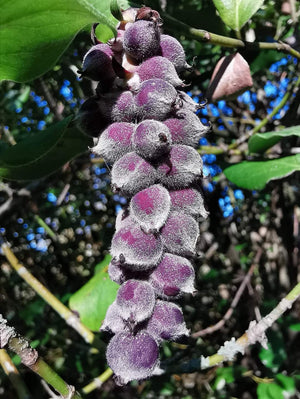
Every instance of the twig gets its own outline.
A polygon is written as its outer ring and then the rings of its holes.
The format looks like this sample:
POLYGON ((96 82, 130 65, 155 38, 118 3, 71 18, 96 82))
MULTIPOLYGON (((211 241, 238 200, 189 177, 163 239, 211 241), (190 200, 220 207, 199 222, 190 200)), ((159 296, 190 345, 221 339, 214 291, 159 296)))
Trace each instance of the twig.
POLYGON ((55 232, 48 226, 40 216, 36 215, 35 214, 34 218, 41 227, 43 227, 50 237, 56 242, 57 240, 57 236, 55 232))
MULTIPOLYGON (((252 264, 244 278, 239 288, 236 293, 232 302, 229 309, 227 311, 221 320, 214 325, 201 330, 192 334, 191 335, 192 338, 196 338, 204 336, 208 334, 211 334, 216 331, 222 328, 232 315, 234 310, 236 307, 246 287, 249 282, 254 271, 256 266, 257 266, 258 261, 256 261, 256 262, 252 264)), ((260 253, 260 257, 262 255, 261 254, 262 250, 260 253)))
POLYGON ((21 358, 21 362, 41 377, 66 399, 68 398, 77 399, 81 399, 81 396, 76 392, 72 386, 70 386, 46 363, 40 358, 37 351, 31 347, 27 339, 17 334, 14 328, 7 325, 7 322, 0 313, 0 348, 8 347, 21 358), (72 396, 69 394, 72 393, 72 396))
POLYGON ((101 387, 103 383, 109 379, 113 374, 113 372, 109 367, 108 369, 104 371, 101 375, 97 377, 90 383, 81 389, 84 394, 88 394, 94 390, 101 387))
POLYGON ((2 249, 5 256, 11 265, 19 275, 21 277, 27 282, 30 287, 48 303, 66 322, 69 325, 75 330, 83 337, 86 342, 101 350, 103 349, 103 344, 98 337, 95 336, 93 332, 80 322, 79 318, 68 308, 62 303, 42 284, 28 271, 24 265, 20 263, 11 250, 7 244, 2 244, 2 249))
POLYGON ((169 29, 176 31, 176 33, 181 32, 187 37, 195 40, 225 47, 234 48, 246 48, 249 50, 274 50, 281 51, 285 53, 289 54, 296 58, 300 60, 300 53, 287 44, 282 42, 249 42, 224 36, 219 35, 209 32, 205 30, 193 28, 172 17, 167 14, 161 13, 162 17, 167 24, 169 29))
POLYGON ((31 397, 30 393, 29 393, 27 388, 16 367, 15 366, 10 357, 7 353, 5 349, 0 349, 0 363, 3 369, 5 374, 7 375, 16 391, 19 399, 30 399, 31 397))
POLYGON ((267 338, 265 332, 278 319, 279 319, 286 310, 290 309, 295 301, 300 298, 300 281, 279 303, 269 314, 262 318, 259 322, 253 321, 250 322, 248 330, 238 339, 233 338, 229 341, 226 341, 216 354, 206 357, 203 356, 199 359, 193 359, 189 362, 176 366, 167 368, 168 373, 189 373, 209 368, 221 364, 226 361, 232 361, 238 353, 244 354, 246 348, 258 342, 265 348, 267 348, 267 338))
POLYGON ((56 119, 60 121, 61 120, 63 119, 62 112, 62 110, 60 110, 57 104, 48 87, 42 78, 37 79, 37 80, 45 98, 47 101, 50 109, 55 116, 56 119))
POLYGON ((292 95, 297 89, 300 84, 300 78, 299 76, 292 90, 290 90, 286 92, 279 104, 273 109, 271 113, 267 115, 264 119, 261 120, 261 122, 239 139, 235 142, 228 146, 228 149, 234 149, 247 140, 252 136, 258 132, 259 132, 261 128, 265 126, 271 120, 273 116, 277 114, 284 106, 292 95))

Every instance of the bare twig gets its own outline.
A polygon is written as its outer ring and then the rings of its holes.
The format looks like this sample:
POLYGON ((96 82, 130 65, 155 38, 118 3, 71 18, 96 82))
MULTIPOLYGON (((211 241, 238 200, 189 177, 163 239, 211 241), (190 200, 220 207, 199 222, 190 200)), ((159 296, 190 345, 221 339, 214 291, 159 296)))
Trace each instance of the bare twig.
POLYGON ((205 30, 193 28, 170 16, 168 14, 162 13, 162 17, 167 24, 169 29, 177 31, 175 33, 182 32, 185 36, 195 40, 225 47, 234 48, 242 48, 250 50, 274 50, 281 51, 285 53, 289 54, 296 58, 300 60, 300 53, 287 44, 282 42, 249 42, 224 36, 219 35, 209 32, 205 30))
POLYGON ((26 386, 17 369, 8 354, 5 349, 0 349, 0 363, 2 367, 5 374, 7 375, 16 391, 19 399, 29 399, 32 397, 31 396, 26 386))
POLYGON ((75 314, 61 302, 43 285, 28 271, 24 265, 20 263, 11 250, 7 244, 2 244, 2 248, 3 252, 10 264, 20 276, 26 281, 28 285, 50 305, 66 322, 70 326, 80 334, 84 339, 88 343, 101 350, 103 349, 103 344, 93 332, 85 326, 75 314))
POLYGON ((222 328, 232 315, 234 310, 236 307, 245 289, 249 283, 252 275, 259 262, 259 260, 262 254, 261 248, 257 253, 256 258, 255 256, 254 262, 249 269, 235 295, 230 307, 225 314, 221 320, 214 325, 201 330, 191 334, 191 338, 196 338, 204 336, 208 334, 211 334, 216 331, 222 328))

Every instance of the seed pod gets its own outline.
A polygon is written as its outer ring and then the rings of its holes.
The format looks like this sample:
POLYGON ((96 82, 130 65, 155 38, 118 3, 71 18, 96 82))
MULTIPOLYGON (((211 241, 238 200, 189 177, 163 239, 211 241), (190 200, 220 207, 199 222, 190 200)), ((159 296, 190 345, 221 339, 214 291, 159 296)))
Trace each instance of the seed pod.
POLYGON ((163 120, 173 111, 174 111, 178 103, 178 95, 176 89, 169 83, 161 79, 150 79, 143 82, 142 83, 135 97, 135 104, 137 108, 137 112, 140 120, 144 119, 148 119, 163 120))
POLYGON ((154 56, 143 62, 138 68, 136 72, 132 78, 128 81, 128 85, 131 90, 137 90, 142 82, 150 79, 157 78, 162 79, 168 82, 174 86, 174 87, 183 86, 183 81, 179 77, 174 66, 171 61, 164 57, 160 56, 154 56))
POLYGON ((129 331, 129 325, 123 320, 119 314, 118 306, 115 300, 109 307, 106 313, 105 319, 104 320, 100 328, 100 331, 105 331, 114 333, 114 334, 126 331, 129 331))
POLYGON ((195 273, 192 264, 186 259, 180 256, 168 253, 165 253, 162 259, 150 275, 149 282, 154 288, 156 294, 165 299, 172 299, 180 297, 183 293, 193 293, 195 290, 194 285, 195 273))
POLYGON ((157 343, 150 334, 143 330, 134 335, 126 332, 117 334, 112 338, 107 348, 106 356, 109 367, 113 370, 117 377, 120 384, 127 384, 129 381, 143 379, 147 378, 156 373, 159 367, 159 349, 157 343))
POLYGON ((102 133, 96 146, 92 148, 92 152, 105 159, 106 162, 113 163, 119 159, 124 155, 132 150, 131 138, 133 134, 134 130, 134 125, 129 123, 123 122, 118 122, 112 124, 102 133))
POLYGON ((165 57, 174 64, 175 68, 178 73, 191 68, 186 62, 184 49, 179 42, 175 38, 165 34, 162 34, 160 38, 160 54, 165 57))
POLYGON ((189 332, 186 327, 181 309, 180 307, 172 303, 164 301, 158 300, 157 299, 154 309, 153 313, 147 324, 146 331, 152 335, 158 342, 165 340, 170 340, 174 341, 183 336, 188 336, 189 332))
POLYGON ((207 93, 207 98, 213 101, 224 99, 230 100, 234 99, 247 90, 252 87, 253 83, 248 62, 238 53, 237 53, 221 58, 218 62, 214 70, 207 93))
POLYGON ((196 189, 192 188, 185 188, 185 189, 170 191, 169 193, 171 200, 171 209, 174 211, 182 211, 192 216, 196 217, 200 215, 204 218, 208 217, 208 213, 205 208, 203 198, 201 194, 196 189))
POLYGON ((101 133, 111 122, 111 110, 112 106, 111 99, 107 97, 107 101, 103 100, 103 98, 99 98, 95 96, 86 100, 81 106, 76 117, 77 126, 82 132, 90 136, 95 137, 99 137, 101 133))
POLYGON ((152 57, 158 53, 160 44, 160 34, 158 25, 155 23, 150 21, 138 20, 130 26, 125 30, 123 46, 126 53, 128 54, 139 62, 141 62, 148 58, 152 57))
POLYGON ((134 195, 138 192, 149 186, 154 184, 157 179, 157 172, 153 166, 137 154, 134 152, 130 152, 119 159, 113 166, 111 173, 111 179, 113 188, 120 193, 125 196, 129 196, 130 197, 134 195))
POLYGON ((123 91, 119 96, 112 108, 111 117, 113 122, 135 122, 136 118, 136 114, 137 112, 132 92, 128 91, 123 91))
POLYGON ((209 129, 209 127, 204 126, 199 119, 193 112, 185 110, 181 110, 176 113, 176 118, 171 118, 164 121, 163 123, 168 127, 171 134, 173 144, 181 144, 188 145, 193 147, 197 146, 202 135, 206 133, 209 129))
POLYGON ((196 150, 188 146, 182 145, 172 145, 169 155, 158 162, 157 171, 159 175, 159 182, 169 189, 174 190, 187 187, 202 175, 202 159, 196 150))
POLYGON ((130 212, 131 216, 141 227, 146 233, 154 232, 158 232, 161 227, 163 226, 166 221, 169 214, 170 208, 170 197, 168 192, 163 186, 159 185, 153 185, 139 192, 131 199, 130 206, 130 212))
POLYGON ((172 143, 171 136, 169 129, 161 122, 154 120, 150 119, 146 119, 140 123, 135 129, 134 133, 132 136, 132 141, 133 149, 141 156, 146 159, 152 160, 157 158, 168 152, 172 143))
POLYGON ((155 295, 154 291, 152 287, 148 282, 137 280, 131 279, 122 284, 119 289, 117 295, 116 302, 118 309, 119 314, 123 319, 128 321, 134 325, 143 321, 149 318, 153 311, 155 303, 155 295))
POLYGON ((175 212, 170 212, 169 216, 166 222, 161 231, 161 237, 165 251, 178 255, 185 257, 186 256, 194 256, 196 253, 196 245, 199 235, 199 227, 197 223, 194 218, 181 212, 177 212, 173 211, 175 212))
POLYGON ((113 53, 111 49, 108 44, 101 43, 94 46, 84 55, 82 69, 80 72, 82 76, 90 79, 96 81, 109 81, 113 80, 116 76, 112 66, 112 59, 113 53))
POLYGON ((143 232, 138 224, 132 222, 128 222, 121 227, 113 236, 111 247, 111 254, 113 257, 115 262, 118 262, 125 267, 135 271, 142 271, 150 269, 157 265, 161 258, 163 250, 162 240, 160 236, 156 236, 152 234, 147 234, 143 232))

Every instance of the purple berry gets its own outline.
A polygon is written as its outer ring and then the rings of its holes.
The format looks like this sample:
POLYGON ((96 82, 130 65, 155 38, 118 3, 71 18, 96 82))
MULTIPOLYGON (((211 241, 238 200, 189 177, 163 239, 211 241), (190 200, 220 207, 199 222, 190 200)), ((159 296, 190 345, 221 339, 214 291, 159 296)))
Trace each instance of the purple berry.
POLYGON ((81 106, 76 117, 77 125, 80 130, 84 133, 90 136, 94 137, 98 137, 101 133, 111 122, 111 109, 112 105, 109 100, 107 103, 95 96, 86 100, 81 106))
POLYGON ((155 295, 154 290, 151 285, 147 282, 138 280, 131 279, 122 284, 119 289, 117 294, 116 303, 118 306, 118 311, 120 316, 131 323, 136 324, 141 322, 149 318, 153 311, 155 303, 155 295))
POLYGON ((168 128, 161 122, 151 119, 146 119, 140 123, 136 128, 132 137, 133 148, 138 154, 147 159, 154 159, 164 154, 170 150, 170 145, 172 144, 171 135, 168 128))
POLYGON ((164 301, 157 300, 153 313, 147 324, 146 331, 152 335, 158 342, 165 340, 170 340, 174 341, 179 339, 180 337, 189 335, 189 332, 186 327, 182 312, 180 307, 172 303, 164 301))
POLYGON ((164 185, 169 189, 180 189, 188 186, 196 180, 202 175, 202 159, 196 150, 188 146, 182 145, 172 145, 169 156, 162 159, 158 165, 157 170, 160 183, 164 185))
POLYGON ((115 262, 118 262, 125 267, 131 270, 147 270, 157 265, 161 258, 163 249, 161 238, 152 234, 147 234, 143 232, 138 224, 132 222, 128 222, 123 225, 113 236, 111 248, 111 252, 115 262))
POLYGON ((82 71, 80 71, 81 75, 92 80, 97 81, 114 80, 116 75, 112 66, 112 59, 113 53, 111 49, 108 44, 102 44, 102 43, 94 46, 86 53, 83 60, 82 71))
POLYGON ((190 66, 186 63, 184 50, 180 43, 175 38, 165 34, 162 34, 160 40, 160 54, 164 57, 165 57, 174 64, 175 69, 179 73, 187 69, 190 69, 190 66))
POLYGON ((183 82, 179 77, 177 73, 173 64, 167 58, 159 56, 155 56, 145 61, 138 67, 137 71, 132 78, 128 81, 128 85, 131 90, 137 90, 142 82, 151 79, 155 78, 159 78, 164 80, 168 82, 175 87, 183 86, 183 82))
POLYGON ((164 120, 170 113, 174 111, 177 105, 178 101, 178 94, 175 88, 169 83, 161 79, 150 79, 145 81, 141 84, 137 93, 135 97, 135 104, 138 109, 138 115, 140 119, 147 119, 164 120))
POLYGON ((131 216, 141 227, 146 233, 157 232, 165 223, 169 214, 170 208, 170 197, 168 192, 163 186, 159 185, 153 185, 139 192, 131 199, 130 206, 130 212, 131 216))
POLYGON ((154 270, 150 275, 149 283, 154 287, 156 294, 165 299, 172 299, 177 298, 184 293, 193 293, 195 290, 194 285, 195 273, 192 264, 185 258, 167 252, 154 270))
POLYGON ((129 331, 129 325, 123 320, 119 314, 119 310, 115 300, 109 307, 106 313, 105 319, 104 320, 101 326, 100 331, 105 331, 114 333, 114 334, 126 331, 129 331))
POLYGON ((150 21, 138 20, 128 27, 125 31, 123 45, 125 52, 128 54, 138 62, 141 62, 148 58, 152 57, 158 53, 160 46, 160 34, 158 25, 155 23, 150 21))
POLYGON ((96 146, 92 148, 93 153, 97 154, 98 156, 103 157, 106 162, 113 163, 119 159, 124 155, 132 150, 131 138, 133 134, 134 130, 134 124, 123 122, 118 122, 112 124, 102 133, 96 146))
POLYGON ((115 122, 134 122, 136 118, 136 114, 137 112, 132 92, 128 91, 123 91, 119 96, 112 109, 112 120, 115 122))
POLYGON ((203 198, 201 194, 196 189, 190 188, 178 190, 168 192, 171 198, 171 209, 174 211, 182 211, 190 215, 195 217, 199 215, 206 219, 208 213, 205 208, 203 198))
POLYGON ((149 186, 154 184, 157 179, 157 173, 154 167, 140 156, 134 152, 130 152, 122 157, 114 164, 112 169, 111 176, 112 185, 116 191, 119 191, 122 195, 129 196, 129 197, 134 195, 138 192, 149 186))
POLYGON ((161 231, 161 236, 165 251, 182 256, 194 256, 196 253, 196 245, 199 235, 199 227, 197 223, 194 218, 181 212, 177 212, 173 211, 175 212, 171 212, 166 222, 161 231))
POLYGON ((185 110, 181 110, 176 114, 176 118, 172 118, 168 119, 163 122, 169 129, 172 137, 172 142, 175 144, 181 144, 188 145, 193 147, 197 146, 202 135, 206 133, 210 129, 203 125, 200 120, 193 112, 185 110))
POLYGON ((157 343, 150 334, 143 330, 134 335, 126 332, 117 334, 112 338, 107 348, 106 356, 109 367, 113 370, 117 377, 120 384, 125 384, 133 380, 138 380, 147 378, 156 373, 159 368, 159 349, 157 343))

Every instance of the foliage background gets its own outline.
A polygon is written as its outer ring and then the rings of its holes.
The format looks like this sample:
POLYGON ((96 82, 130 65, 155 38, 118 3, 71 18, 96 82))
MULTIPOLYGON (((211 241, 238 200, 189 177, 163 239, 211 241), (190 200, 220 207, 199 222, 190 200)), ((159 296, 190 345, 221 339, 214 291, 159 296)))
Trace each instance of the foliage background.
MULTIPOLYGON (((240 284, 252 264, 256 264, 251 279, 230 319, 217 332, 177 344, 168 343, 163 346, 162 359, 170 364, 213 354, 228 338, 240 336, 259 312, 264 316, 299 280, 299 220, 299 171, 282 179, 269 182, 263 190, 243 190, 227 180, 222 172, 229 164, 252 158, 245 153, 247 146, 246 142, 239 152, 207 153, 200 147, 206 170, 203 191, 209 216, 201 225, 200 255, 196 267, 198 294, 181 300, 188 328, 195 332, 218 322, 227 311, 240 284)), ((111 193, 109 182, 109 168, 86 152, 47 177, 29 182, 3 181, 0 185, 0 231, 4 240, 8 241, 19 260, 64 303, 98 271, 97 266, 108 252, 116 213, 127 200, 111 193)), ((99 389, 90 394, 91 398, 239 398, 283 398, 283 391, 293 397, 299 397, 300 368, 300 305, 298 301, 290 313, 282 317, 268 333, 269 351, 254 345, 243 358, 219 368, 215 367, 204 372, 178 375, 167 374, 142 383, 120 388, 110 379, 99 389)), ((88 28, 80 32, 51 70, 41 77, 25 83, 3 81, 1 85, 1 132, 0 157, 13 142, 19 142, 60 120, 76 113, 84 98, 92 95, 95 87, 90 81, 80 81, 76 72, 90 44, 88 28)), ((106 369, 104 353, 95 354, 72 329, 21 280, 1 255, 0 282, 1 312, 20 333, 30 339, 48 363, 69 383, 81 388, 106 369)), ((297 62, 279 51, 266 51, 241 52, 250 65, 254 82, 253 88, 236 100, 208 105, 200 115, 204 123, 212 122, 212 130, 199 145, 220 148, 243 136, 278 105, 299 74, 297 62)), ((215 64, 221 56, 231 53, 231 49, 191 40, 173 28, 170 32, 183 42, 189 63, 193 63, 194 71, 184 77, 190 95, 197 101, 203 100, 215 64)), ((281 3, 269 0, 241 30, 244 36, 255 32, 256 40, 265 42, 277 39, 295 40, 294 47, 299 49, 299 25, 291 23, 291 17, 281 13, 281 3)), ((217 17, 213 2, 180 0, 167 2, 166 13, 194 27, 233 37, 234 33, 217 17)), ((299 91, 294 90, 285 104, 263 129, 267 131, 300 124, 299 91)), ((299 137, 294 135, 287 138, 260 156, 261 160, 287 155, 299 148, 299 137)), ((13 357, 34 399, 47 397, 38 377, 19 364, 18 357, 13 357)), ((15 398, 15 390, 0 369, 0 398, 15 398)), ((159 10, 161 6, 154 1, 146 3, 159 10)), ((298 11, 300 2, 294 2, 298 11)), ((167 22, 164 30, 169 33, 167 22)))

